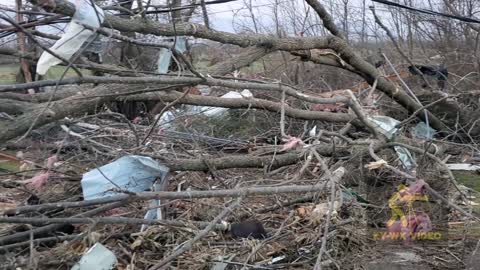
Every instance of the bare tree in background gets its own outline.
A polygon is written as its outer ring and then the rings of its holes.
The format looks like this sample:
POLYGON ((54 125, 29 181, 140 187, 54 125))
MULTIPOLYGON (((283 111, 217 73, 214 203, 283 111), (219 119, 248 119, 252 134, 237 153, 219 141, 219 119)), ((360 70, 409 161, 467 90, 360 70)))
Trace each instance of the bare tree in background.
MULTIPOLYGON (((308 257, 306 264, 315 269, 330 266, 342 269, 332 243, 344 243, 347 238, 335 237, 342 226, 343 216, 334 214, 335 203, 347 199, 345 185, 360 186, 371 180, 366 174, 377 173, 383 186, 398 178, 404 183, 435 174, 440 187, 425 185, 427 192, 445 207, 471 220, 479 220, 475 215, 458 206, 439 192, 447 184, 457 188, 456 181, 445 163, 451 157, 445 149, 454 151, 463 146, 471 152, 479 152, 480 125, 479 82, 480 59, 479 30, 477 25, 379 4, 369 10, 366 1, 271 0, 261 4, 251 0, 236 1, 241 7, 232 11, 238 34, 217 30, 213 5, 230 3, 226 1, 170 1, 124 1, 102 5, 109 12, 100 28, 91 29, 109 43, 119 44, 108 53, 110 60, 100 64, 86 59, 79 53, 61 64, 64 76, 32 81, 27 76, 25 83, 0 85, 0 145, 21 148, 27 138, 44 147, 37 137, 48 137, 48 132, 58 130, 65 133, 64 140, 44 143, 49 150, 59 155, 69 144, 71 138, 84 143, 74 151, 90 151, 92 159, 110 160, 127 154, 148 156, 160 160, 173 172, 205 172, 206 190, 170 192, 125 192, 108 199, 57 202, 48 204, 16 206, 9 212, 14 217, 1 217, 0 222, 26 223, 46 226, 0 238, 0 243, 32 247, 37 239, 32 230, 44 232, 63 224, 92 224, 92 231, 98 224, 159 225, 156 241, 144 240, 119 246, 131 262, 142 252, 133 245, 154 245, 157 262, 138 260, 152 269, 158 269, 177 261, 178 265, 211 231, 232 229, 219 222, 250 196, 271 196, 276 201, 261 211, 284 210, 305 198, 297 198, 285 204, 276 197, 283 193, 308 194, 313 210, 320 196, 329 208, 320 219, 304 222, 314 227, 305 230, 313 237, 307 241, 282 231, 301 222, 289 220, 300 211, 292 211, 283 221, 270 223, 281 226, 271 237, 252 247, 245 261, 236 263, 246 267, 265 257, 256 255, 266 245, 285 237, 291 243, 308 242, 308 251, 298 249, 281 259, 297 264, 295 256, 308 257), (199 199, 238 198, 235 203, 217 204, 222 210, 206 222, 186 218, 187 222, 117 217, 92 217, 113 208, 154 199, 169 199, 169 207, 181 209, 183 200, 199 199), (191 106, 197 109, 226 108, 237 118, 223 122, 199 111, 184 116, 178 112, 191 106), (256 184, 271 186, 251 187, 245 171, 241 177, 224 176, 217 170, 256 168, 260 171, 256 184), (399 164, 398 148, 411 150, 422 165, 409 169, 399 164), (201 228, 192 238, 177 245, 163 244, 164 238, 177 239, 173 226, 189 227, 179 232, 186 234, 201 228), (97 206, 106 205, 71 217, 61 218, 46 217, 58 210, 97 206), (410 130, 418 124, 427 124, 436 131, 435 138, 418 139, 410 130), (401 130, 393 137, 377 123, 379 115, 398 119, 394 129, 401 130), (172 56, 168 72, 161 74, 155 67, 160 49, 172 56), (229 132, 240 122, 253 131, 242 141, 231 138, 229 132), (184 128, 183 138, 173 136, 182 133, 168 128, 170 122, 160 122, 166 114, 184 128), (180 52, 175 46, 185 36, 188 40, 187 52, 180 52), (53 91, 25 94, 24 89, 53 87, 53 91), (224 132, 226 138, 216 138, 200 130, 224 132), (177 140, 190 139, 190 149, 185 149, 177 140), (271 129, 265 133, 255 125, 257 121, 271 129), (445 90, 427 80, 446 82, 445 90), (224 98, 232 91, 243 98, 224 98), (140 110, 151 118, 144 122, 140 110), (114 111, 112 103, 125 108, 114 111), (87 123, 91 118, 100 120, 95 124, 87 123), (370 60, 373 53, 381 59, 370 60), (307 178, 310 184, 298 184, 307 178), (204 51, 205 61, 198 56, 204 51), (263 133, 274 134, 269 139, 263 133)), ((53 34, 40 33, 32 28, 63 17, 70 18, 76 13, 75 5, 65 0, 29 0, 29 4, 42 9, 42 20, 22 22, 21 1, 17 0, 18 9, 12 18, 0 12, 0 18, 11 30, 7 35, 16 35, 20 49, 0 48, 0 54, 21 59, 22 67, 26 63, 34 64, 39 59, 25 48, 25 41, 48 51, 39 38, 58 39, 53 34)), ((474 17, 480 7, 476 0, 446 0, 442 2, 405 0, 399 1, 409 6, 474 17)), ((359 205, 346 201, 344 207, 383 208, 369 202, 359 205)), ((179 175, 176 188, 195 177, 179 175)), ((44 174, 48 176, 53 170, 47 164, 44 174)), ((213 253, 197 260, 212 260, 213 253)), ((210 208, 219 202, 211 200, 206 205, 210 208)), ((249 213, 255 204, 244 206, 249 213)), ((366 244, 354 242, 363 249, 366 244)))

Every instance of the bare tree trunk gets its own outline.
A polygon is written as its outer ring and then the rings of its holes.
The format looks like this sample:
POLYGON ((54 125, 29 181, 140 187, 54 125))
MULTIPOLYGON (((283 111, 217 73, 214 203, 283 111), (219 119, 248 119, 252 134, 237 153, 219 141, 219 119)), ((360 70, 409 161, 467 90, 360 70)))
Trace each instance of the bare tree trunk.
MULTIPOLYGON (((407 37, 408 47, 409 57, 412 58, 413 58, 414 45, 412 27, 412 16, 414 16, 413 14, 409 13, 406 14, 407 20, 407 30, 408 32, 407 37)), ((408 5, 412 6, 412 1, 410 0, 409 1, 408 5)))
POLYGON ((343 30, 345 37, 345 38, 348 42, 349 38, 349 15, 348 8, 349 0, 343 0, 343 10, 344 8, 343 15, 343 30))
POLYGON ((205 26, 208 28, 210 28, 210 26, 208 14, 205 2, 205 0, 201 0, 201 4, 203 16, 205 26))
MULTIPOLYGON (((181 10, 175 10, 171 12, 171 14, 172 22, 176 24, 182 22, 182 17, 181 10)), ((173 0, 170 5, 170 6, 172 9, 180 7, 182 4, 182 0, 173 0)))
MULTIPOLYGON (((30 65, 26 59, 20 58, 20 66, 21 66, 20 70, 21 76, 23 80, 21 81, 16 80, 19 83, 26 82, 30 82, 33 80, 32 75, 30 71, 30 65)), ((21 53, 27 53, 26 38, 24 33, 22 32, 17 32, 18 48, 21 53)), ((23 14, 19 11, 22 11, 22 0, 16 0, 16 19, 18 23, 22 23, 24 21, 23 14)))
POLYGON ((362 0, 362 22, 361 39, 362 45, 364 48, 366 44, 365 44, 368 40, 368 36, 366 33, 366 0, 362 0))
MULTIPOLYGON (((127 42, 123 42, 121 46, 122 46, 120 58, 120 62, 124 65, 129 68, 134 69, 136 68, 136 65, 134 61, 138 54, 137 50, 136 45, 127 42)), ((121 4, 122 8, 127 9, 125 10, 131 11, 132 9, 133 1, 127 1, 121 4)), ((120 32, 121 34, 130 38, 135 38, 135 32, 120 32)), ((128 18, 131 16, 127 14, 126 15, 122 15, 120 16, 124 18, 128 18)))

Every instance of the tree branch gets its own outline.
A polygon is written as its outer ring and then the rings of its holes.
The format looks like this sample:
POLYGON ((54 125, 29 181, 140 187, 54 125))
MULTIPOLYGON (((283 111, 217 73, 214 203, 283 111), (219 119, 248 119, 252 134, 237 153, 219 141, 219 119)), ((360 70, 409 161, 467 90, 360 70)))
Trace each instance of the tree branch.
POLYGON ((173 253, 168 256, 161 261, 148 269, 153 270, 159 269, 164 266, 168 264, 179 256, 192 248, 195 243, 206 236, 217 224, 219 222, 229 214, 236 208, 240 206, 241 198, 240 197, 228 207, 224 208, 221 213, 216 216, 208 225, 208 226, 197 234, 191 239, 181 246, 180 248, 174 249, 173 253))
POLYGON ((0 97, 0 112, 4 112, 10 114, 19 114, 24 113, 36 107, 38 105, 29 103, 30 102, 12 100, 6 99, 1 99, 0 97))
MULTIPOLYGON (((281 112, 281 103, 261 99, 251 98, 224 98, 207 96, 191 95, 187 95, 178 103, 185 104, 203 106, 208 106, 229 108, 238 109, 242 108, 246 109, 250 108, 261 109, 277 113, 281 112)), ((333 122, 349 122, 355 119, 354 116, 344 113, 334 113, 296 109, 289 106, 285 106, 285 115, 294 118, 308 120, 317 120, 333 122)), ((168 102, 173 102, 182 95, 178 92, 172 92, 170 93, 151 93, 127 97, 124 99, 129 100, 160 100, 168 102)))
POLYGON ((343 33, 339 30, 335 24, 334 20, 330 15, 328 12, 320 2, 316 0, 306 0, 306 1, 315 11, 320 17, 322 19, 324 27, 328 30, 334 35, 340 38, 344 39, 344 37, 343 33))
MULTIPOLYGON (((98 199, 87 200, 75 202, 63 202, 49 203, 37 205, 17 207, 17 208, 4 211, 3 215, 8 215, 26 213, 34 211, 41 211, 53 209, 61 209, 85 207, 95 205, 105 204, 117 202, 125 202, 142 201, 156 199, 182 199, 205 198, 222 198, 229 197, 236 198, 245 196, 246 197, 252 197, 276 194, 300 193, 317 192, 324 190, 326 183, 322 182, 314 185, 291 185, 271 187, 251 187, 232 189, 217 190, 197 191, 194 190, 178 192, 171 192, 167 191, 157 192, 144 192, 132 194, 121 194, 98 199)), ((0 244, 2 244, 1 237, 0 239, 0 244)))
MULTIPOLYGON (((176 23, 174 28, 171 24, 165 24, 141 18, 132 19, 128 19, 117 17, 110 15, 106 15, 103 26, 125 32, 134 32, 146 34, 150 34, 160 36, 193 36, 199 38, 203 38, 220 42, 237 45, 243 47, 257 46, 275 50, 283 50, 287 51, 308 49, 323 48, 327 45, 327 40, 323 38, 276 38, 271 36, 256 34, 234 34, 222 31, 212 30, 203 25, 190 23, 176 23)), ((75 9, 74 5, 64 0, 53 0, 54 6, 43 6, 43 8, 64 15, 73 16, 75 9)), ((28 0, 35 5, 39 5, 40 1, 36 0, 28 0)))

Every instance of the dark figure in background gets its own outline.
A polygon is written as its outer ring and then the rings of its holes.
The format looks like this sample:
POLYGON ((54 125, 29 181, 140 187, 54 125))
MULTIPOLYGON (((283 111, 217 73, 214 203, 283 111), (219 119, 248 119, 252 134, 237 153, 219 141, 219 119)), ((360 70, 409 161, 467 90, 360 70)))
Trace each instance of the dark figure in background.
MULTIPOLYGON (((448 71, 446 67, 442 64, 441 65, 435 66, 421 65, 409 66, 408 68, 409 72, 413 75, 418 75, 422 74, 427 76, 431 76, 436 78, 438 87, 443 91, 445 89, 447 78, 448 80, 448 71)), ((427 85, 423 85, 424 88, 427 85)))

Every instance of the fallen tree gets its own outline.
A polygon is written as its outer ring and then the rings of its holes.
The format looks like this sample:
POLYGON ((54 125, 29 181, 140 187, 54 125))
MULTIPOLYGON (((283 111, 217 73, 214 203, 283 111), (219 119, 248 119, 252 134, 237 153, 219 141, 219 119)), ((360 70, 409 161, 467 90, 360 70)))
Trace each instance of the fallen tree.
MULTIPOLYGON (((333 49, 343 61, 348 64, 349 69, 354 69, 371 85, 376 84, 376 88, 386 94, 405 108, 408 112, 413 113, 423 107, 405 92, 394 84, 382 77, 374 67, 357 55, 341 36, 332 36, 325 38, 277 38, 265 35, 241 34, 232 35, 228 33, 209 29, 204 26, 189 23, 172 25, 155 22, 147 22, 137 19, 127 19, 106 15, 104 26, 125 32, 135 32, 143 34, 149 34, 166 36, 179 35, 186 35, 200 38, 204 38, 224 43, 233 44, 243 47, 252 47, 253 51, 248 51, 235 60, 239 65, 233 65, 232 60, 217 65, 211 69, 213 75, 225 74, 239 67, 249 64, 270 52, 278 50, 285 51, 293 51, 313 49, 333 49), (259 50, 253 49, 259 46, 259 50)), ((62 0, 43 2, 39 5, 46 9, 63 15, 72 16, 75 11, 73 4, 62 0)), ((431 113, 427 113, 430 124, 439 131, 448 131, 448 127, 431 113)), ((329 30, 333 33, 340 32, 334 29, 334 24, 327 24, 329 30)), ((92 100, 90 108, 98 105, 99 100, 92 100)), ((328 21, 325 13, 319 12, 320 18, 328 21)), ((314 1, 308 4, 316 6, 315 11, 320 12, 314 1)), ((89 82, 101 82, 101 79, 93 79, 89 82)), ((422 120, 426 114, 417 114, 422 120)), ((52 85, 42 81, 42 85, 52 85)), ((18 86, 11 89, 19 89, 23 86, 18 86)), ((202 82, 202 77, 196 80, 202 82)), ((34 0, 32 4, 39 4, 34 0)), ((44 120, 42 124, 49 123, 44 120)), ((76 81, 71 79, 70 83, 76 81)))
MULTIPOLYGON (((122 50, 134 47, 166 51, 173 56, 167 74, 140 68, 145 66, 122 56, 122 65, 95 63, 76 57, 62 63, 68 69, 75 67, 77 74, 71 77, 0 86, 0 112, 6 113, 0 122, 0 143, 5 149, 19 152, 5 154, 18 169, 0 175, 3 187, 17 189, 22 196, 21 202, 7 202, 0 223, 30 225, 10 235, 0 237, 0 250, 18 250, 20 254, 28 254, 22 247, 51 243, 51 254, 58 254, 56 241, 65 241, 68 248, 76 240, 101 232, 96 240, 115 250, 121 264, 133 264, 137 255, 140 267, 154 269, 164 266, 206 268, 218 257, 235 254, 235 264, 271 267, 278 262, 259 262, 258 258, 276 257, 286 261, 281 267, 310 265, 316 269, 335 264, 342 269, 346 263, 340 259, 357 257, 370 240, 365 229, 388 227, 380 211, 391 207, 390 192, 408 186, 440 203, 425 203, 462 220, 479 221, 469 208, 457 205, 468 199, 446 164, 452 149, 466 152, 464 146, 450 145, 451 130, 468 135, 479 132, 476 122, 468 123, 471 116, 459 118, 460 128, 451 120, 470 113, 443 96, 419 96, 423 104, 416 100, 416 93, 405 92, 403 78, 395 71, 396 80, 382 74, 347 41, 348 37, 318 0, 306 0, 306 7, 315 11, 331 35, 302 37, 284 34, 279 28, 276 35, 244 33, 237 34, 214 30, 210 27, 206 5, 215 1, 203 1, 182 7, 180 0, 174 0, 169 7, 170 22, 164 23, 149 14, 153 8, 142 4, 134 10, 130 2, 105 8, 116 11, 106 16, 101 28, 86 28, 122 44, 122 50), (128 173, 143 176, 132 180, 155 186, 138 190, 116 182, 121 176, 107 177, 102 169, 126 156, 141 156, 162 170, 154 178, 141 175, 150 169, 129 169, 128 173), (215 64, 205 67, 177 50, 176 44, 183 36, 214 41, 227 46, 228 56, 215 64), (305 64, 296 57, 342 75, 332 77, 348 84, 355 79, 359 89, 332 88, 325 78, 315 78, 314 83, 299 84, 290 78, 291 66, 305 64), (267 222, 270 235, 253 248, 242 246, 215 248, 215 244, 225 245, 228 231, 233 238, 254 235, 249 231, 235 235, 232 224, 248 217, 254 219, 253 227, 267 222), (133 120, 111 110, 111 102, 145 102, 161 104, 153 116, 141 110, 133 120), (98 170, 113 186, 98 193, 94 199, 88 199, 86 175, 98 170), (408 132, 414 119, 420 119, 438 131, 436 135, 446 141, 434 140, 431 131, 408 132), (228 91, 248 90, 253 92, 253 97, 233 98, 217 97, 228 91), (204 25, 188 22, 197 4, 201 6, 204 25), (209 114, 185 105, 215 107, 233 109, 209 114), (384 101, 398 113, 389 118, 378 102, 384 101), (88 76, 81 73, 83 69, 105 72, 106 76, 88 76), (22 95, 26 89, 52 87, 49 91, 22 95), (156 37, 173 37, 173 43, 167 46, 156 37), (448 197, 453 191, 461 194, 452 200, 448 197), (198 255, 206 249, 209 253, 203 257, 198 255), (187 259, 179 256, 191 251, 187 259), (113 197, 102 194, 114 191, 113 197), (201 243, 208 235, 209 243, 201 243), (156 217, 149 219, 153 209, 156 217), (218 228, 218 234, 208 234, 218 228)), ((72 3, 63 0, 29 1, 51 13, 46 14, 50 19, 73 15, 77 11, 72 3)), ((13 23, 9 31, 23 32, 32 39, 37 37, 58 38, 29 30, 36 22, 13 23)), ((29 52, 1 49, 0 54, 11 55, 35 62, 37 57, 29 52)), ((78 251, 67 262, 78 261, 78 251)))

